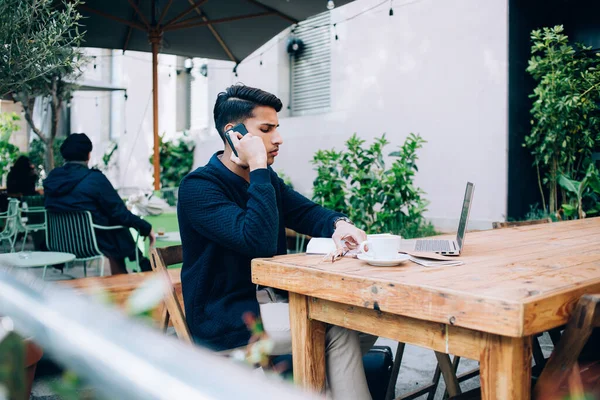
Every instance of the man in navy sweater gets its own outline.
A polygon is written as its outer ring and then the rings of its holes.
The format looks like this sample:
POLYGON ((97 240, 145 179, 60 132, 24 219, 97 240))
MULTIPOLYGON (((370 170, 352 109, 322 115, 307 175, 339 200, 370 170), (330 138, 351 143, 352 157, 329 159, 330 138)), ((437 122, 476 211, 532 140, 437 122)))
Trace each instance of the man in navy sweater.
POLYGON ((88 167, 93 147, 90 139, 84 133, 73 133, 66 138, 60 148, 61 154, 65 160, 65 165, 54 169, 43 182, 45 197, 45 206, 47 210, 57 212, 80 211, 89 211, 95 224, 105 226, 122 225, 127 228, 108 231, 96 230, 96 238, 99 249, 109 260, 112 275, 127 273, 125 257, 135 261, 135 252, 140 254, 140 266, 143 271, 151 271, 149 260, 143 257, 139 251, 128 228, 132 227, 139 231, 141 235, 149 237, 151 247, 154 243, 155 237, 150 224, 129 211, 115 189, 105 175, 99 170, 88 167))
MULTIPOLYGON (((182 180, 179 191, 178 216, 183 248, 183 265, 181 277, 187 322, 196 341, 217 351, 229 350, 247 345, 251 336, 241 317, 246 311, 261 316, 267 333, 275 343, 275 354, 291 353, 288 305, 285 301, 286 294, 269 290, 268 300, 259 302, 255 285, 251 281, 251 259, 286 254, 285 227, 316 237, 333 237, 339 246, 343 241, 355 245, 367 239, 365 233, 356 227, 342 214, 328 210, 309 200, 286 185, 269 166, 273 163, 283 142, 278 129, 278 115, 283 103, 275 96, 262 90, 236 84, 218 95, 214 111, 216 129, 225 143, 225 133, 237 124, 243 123, 248 131, 246 136, 233 132, 230 137, 238 155, 234 154, 229 144, 225 144, 225 150, 214 154, 208 164, 193 171, 182 180)), ((332 325, 327 331, 326 355, 328 384, 334 399, 370 399, 363 368, 361 351, 366 353, 376 338, 332 325)))

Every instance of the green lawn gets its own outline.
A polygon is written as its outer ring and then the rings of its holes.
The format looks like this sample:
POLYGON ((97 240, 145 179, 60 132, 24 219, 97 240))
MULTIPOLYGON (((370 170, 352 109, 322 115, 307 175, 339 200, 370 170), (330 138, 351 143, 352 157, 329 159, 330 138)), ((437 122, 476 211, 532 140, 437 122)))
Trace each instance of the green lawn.
POLYGON ((156 232, 158 228, 164 228, 166 232, 179 231, 177 216, 175 213, 167 213, 156 216, 147 216, 143 219, 151 224, 155 232, 156 232))
MULTIPOLYGON (((166 232, 179 232, 177 216, 175 213, 165 213, 157 216, 147 216, 143 219, 151 224, 155 233, 160 228, 164 228, 166 232)), ((174 242, 158 240, 156 242, 156 247, 161 248, 181 244, 181 242, 174 242)), ((149 245, 146 239, 144 253, 148 258, 149 254, 149 245)), ((126 260, 128 270, 132 270, 135 264, 136 263, 126 260)), ((168 267, 170 268, 180 268, 182 264, 178 264, 168 267)))

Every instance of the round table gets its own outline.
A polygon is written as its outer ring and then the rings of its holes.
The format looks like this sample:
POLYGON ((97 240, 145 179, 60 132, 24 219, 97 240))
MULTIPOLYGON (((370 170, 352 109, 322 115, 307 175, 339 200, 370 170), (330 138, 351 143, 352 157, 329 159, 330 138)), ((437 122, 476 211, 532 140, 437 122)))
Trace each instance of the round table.
POLYGON ((46 270, 47 266, 71 262, 75 259, 75 255, 70 253, 56 252, 52 252, 24 251, 26 252, 21 252, 0 254, 0 266, 4 266, 20 268, 25 268, 44 267, 43 278, 45 280, 46 270))

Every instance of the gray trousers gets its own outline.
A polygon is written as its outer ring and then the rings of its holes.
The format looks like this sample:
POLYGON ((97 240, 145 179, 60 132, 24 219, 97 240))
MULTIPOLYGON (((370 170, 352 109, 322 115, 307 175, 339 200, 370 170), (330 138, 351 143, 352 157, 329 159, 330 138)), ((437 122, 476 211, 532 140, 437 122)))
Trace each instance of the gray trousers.
MULTIPOLYGON (((371 400, 367 384, 362 361, 362 356, 367 353, 376 341, 376 337, 337 326, 327 324, 326 335, 325 352, 328 395, 334 400, 371 400)), ((262 321, 266 332, 274 343, 273 355, 290 354, 292 350, 292 344, 290 327, 289 304, 282 302, 270 293, 266 297, 262 291, 257 292, 259 301, 262 321)))

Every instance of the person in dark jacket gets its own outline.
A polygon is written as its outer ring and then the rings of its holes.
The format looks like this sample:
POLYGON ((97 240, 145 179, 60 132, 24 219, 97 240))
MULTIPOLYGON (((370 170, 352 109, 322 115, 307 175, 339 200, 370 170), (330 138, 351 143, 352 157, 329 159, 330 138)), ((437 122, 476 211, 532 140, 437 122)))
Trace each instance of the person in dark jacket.
MULTIPOLYGON (((355 227, 343 214, 326 209, 304 197, 285 184, 271 168, 283 141, 278 129, 278 112, 283 105, 276 96, 258 89, 236 84, 219 95, 214 109, 215 125, 224 143, 226 132, 239 123, 243 123, 249 133, 243 136, 234 132, 230 136, 237 153, 237 157, 227 143, 224 150, 214 154, 206 166, 200 167, 186 176, 180 184, 178 203, 178 217, 183 249, 182 286, 187 322, 195 341, 217 351, 226 351, 247 345, 251 336, 241 316, 251 314, 260 315, 266 332, 274 344, 272 355, 291 353, 291 337, 287 293, 268 288, 257 291, 251 280, 251 259, 286 254, 286 227, 314 237, 332 237, 338 246, 356 246, 367 238, 365 232, 355 227)), ((327 326, 325 349, 327 380, 334 400, 370 399, 361 357, 375 342, 375 337, 335 326, 327 326)))
MULTIPOLYGON (((125 258, 135 260, 135 252, 139 251, 128 228, 133 228, 139 231, 142 236, 149 237, 151 246, 153 246, 155 237, 150 224, 129 211, 115 189, 103 173, 96 169, 89 169, 88 164, 93 146, 89 138, 84 133, 75 133, 67 137, 60 149, 62 155, 65 160, 65 165, 54 169, 43 182, 45 197, 45 206, 47 210, 61 212, 82 210, 91 211, 93 222, 98 225, 106 226, 123 225, 127 228, 115 231, 108 231, 96 230, 96 237, 100 251, 109 259, 112 275, 128 273, 125 266, 125 258)), ((150 262, 141 256, 140 263, 142 271, 151 271, 150 262)))
POLYGON ((7 176, 7 191, 9 195, 26 196, 37 195, 35 188, 38 178, 33 165, 28 157, 24 156, 20 156, 16 161, 7 176))

